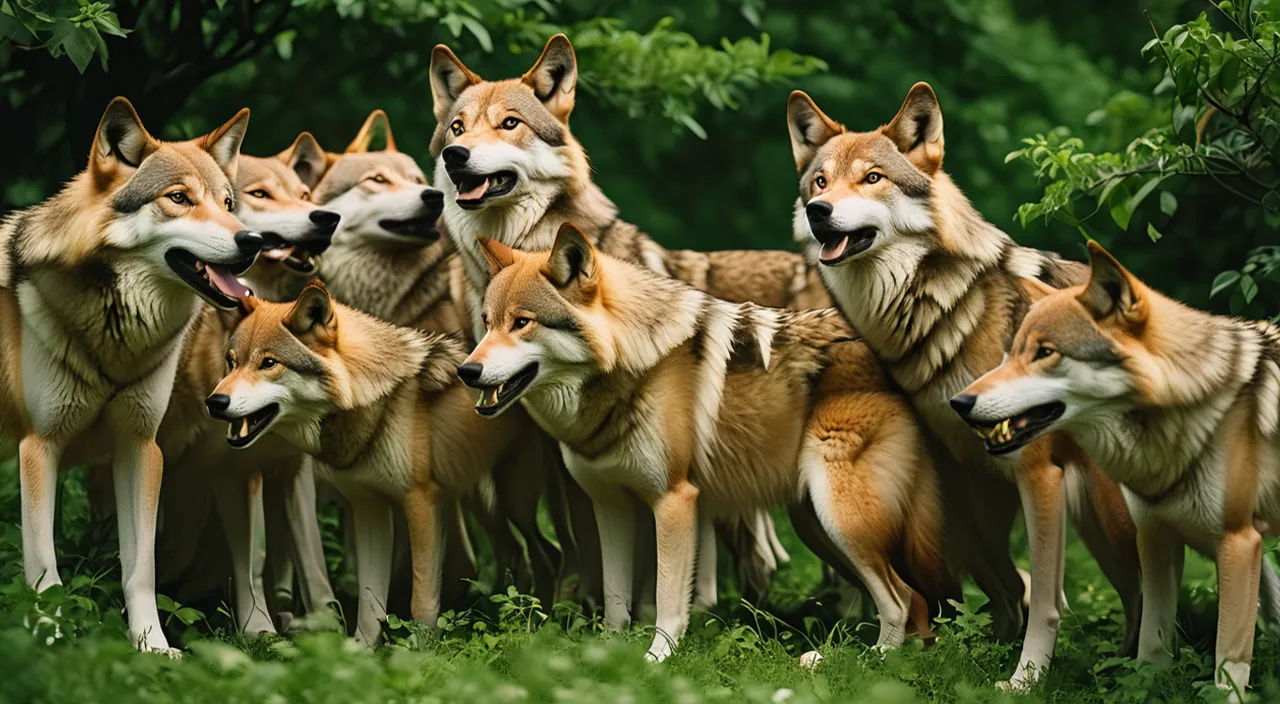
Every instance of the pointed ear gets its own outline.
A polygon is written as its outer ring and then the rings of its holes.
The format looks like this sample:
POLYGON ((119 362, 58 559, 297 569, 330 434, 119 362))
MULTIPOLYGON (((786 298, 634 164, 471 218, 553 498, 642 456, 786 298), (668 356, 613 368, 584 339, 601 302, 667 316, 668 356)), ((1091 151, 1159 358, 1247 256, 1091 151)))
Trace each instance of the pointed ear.
POLYGON ((230 310, 226 310, 219 308, 214 308, 225 330, 234 330, 241 322, 256 310, 261 300, 254 296, 250 295, 239 299, 239 304, 237 308, 230 310))
POLYGON ((371 151, 370 146, 378 128, 381 127, 385 136, 385 143, 383 150, 390 152, 396 151, 395 141, 389 124, 389 120, 385 112, 380 109, 375 109, 366 119, 360 130, 345 150, 346 153, 365 152, 371 151))
POLYGON ((236 115, 216 130, 203 137, 201 143, 204 148, 235 184, 238 171, 238 160, 243 140, 247 130, 250 112, 248 108, 242 108, 236 115))
POLYGON ((334 313, 334 304, 326 287, 318 281, 313 281, 305 287, 287 314, 285 321, 286 328, 298 337, 312 332, 332 341, 336 332, 336 319, 334 313))
POLYGON ((925 173, 931 175, 941 167, 944 151, 943 124, 941 111, 934 91, 927 83, 919 82, 912 87, 898 113, 890 123, 881 128, 882 133, 891 139, 912 164, 925 173))
POLYGON ((571 43, 565 35, 557 34, 548 41, 540 57, 531 69, 522 76, 522 81, 533 89, 534 93, 560 122, 567 123, 574 106, 577 74, 576 57, 571 43))
POLYGON ((595 246, 590 244, 581 230, 573 223, 564 223, 560 228, 549 256, 541 271, 558 289, 566 289, 576 283, 584 293, 593 290, 598 278, 595 246))
POLYGON ((1019 277, 1017 280, 1019 287, 1028 302, 1033 304, 1046 297, 1059 291, 1039 279, 1032 277, 1019 277))
POLYGON ((293 144, 287 149, 276 155, 276 158, 282 162, 296 173, 301 181, 309 188, 314 188, 327 169, 328 163, 326 154, 311 133, 304 131, 298 135, 293 144))
POLYGON ((514 264, 514 255, 512 249, 499 241, 482 236, 477 236, 477 240, 484 256, 489 265, 491 277, 496 275, 504 268, 514 264))
POLYGON ((1131 324, 1142 323, 1146 317, 1145 287, 1096 241, 1089 241, 1087 245, 1089 250, 1091 270, 1089 280, 1077 298, 1099 321, 1112 316, 1131 324))
POLYGON ((788 103, 787 118, 794 158, 799 171, 806 169, 822 146, 833 137, 844 132, 845 128, 827 116, 805 92, 795 90, 790 96, 788 103))
POLYGON ((99 123, 89 161, 91 172, 97 177, 109 177, 118 169, 136 169, 143 159, 158 148, 159 142, 150 136, 130 102, 121 96, 110 101, 99 123))
POLYGON ((483 82, 480 77, 465 66, 447 46, 441 44, 433 48, 429 72, 433 101, 433 107, 437 122, 443 124, 451 113, 454 104, 461 93, 471 86, 483 82))

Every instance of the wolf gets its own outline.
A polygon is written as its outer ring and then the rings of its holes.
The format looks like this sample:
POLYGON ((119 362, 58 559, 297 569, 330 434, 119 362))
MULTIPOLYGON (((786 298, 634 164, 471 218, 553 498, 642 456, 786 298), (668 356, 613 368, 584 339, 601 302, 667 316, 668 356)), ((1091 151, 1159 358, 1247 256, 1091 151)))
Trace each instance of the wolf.
POLYGON ((1140 659, 1168 664, 1175 647, 1175 614, 1186 545, 1214 558, 1217 565, 1220 601, 1214 675, 1218 686, 1241 693, 1248 685, 1259 596, 1260 575, 1265 575, 1264 603, 1275 609, 1277 579, 1262 558, 1262 536, 1274 534, 1280 520, 1280 331, 1272 324, 1211 315, 1176 302, 1145 285, 1097 243, 1090 240, 1091 269, 1086 283, 1057 291, 1032 278, 1021 281, 1027 298, 1033 302, 1014 338, 1007 359, 955 396, 950 403, 994 455, 1016 455, 1045 435, 1064 430, 1121 485, 1136 524, 1144 601, 1138 651, 1140 659))
MULTIPOLYGON (((207 305, 197 316, 187 334, 167 412, 157 435, 165 460, 161 571, 167 581, 179 581, 198 593, 200 586, 184 575, 197 556, 195 547, 207 523, 210 496, 230 551, 236 623, 244 633, 275 633, 268 597, 261 593, 252 564, 252 511, 261 486, 269 549, 274 575, 283 580, 298 566, 304 606, 309 612, 336 601, 327 577, 315 512, 313 480, 300 452, 286 443, 266 443, 236 458, 222 439, 224 428, 208 416, 204 402, 224 373, 222 355, 234 317, 207 305)), ((240 156, 237 178, 236 217, 263 237, 263 249, 257 262, 240 276, 250 291, 268 300, 290 300, 315 273, 319 256, 325 252, 341 222, 341 215, 310 202, 311 190, 303 181, 325 157, 311 133, 302 132, 289 148, 271 157, 240 156)))
POLYGON ((141 650, 169 651, 156 606, 154 541, 163 459, 155 438, 173 385, 185 333, 201 298, 217 308, 234 308, 245 291, 236 277, 253 263, 264 241, 234 216, 238 196, 233 186, 249 114, 246 108, 210 134, 186 142, 163 142, 150 135, 129 101, 118 97, 109 103, 95 133, 86 168, 46 202, 4 217, 0 231, 0 435, 19 442, 24 572, 27 583, 39 591, 60 583, 54 546, 55 484, 59 466, 109 462, 113 476, 126 607, 131 641, 141 650))
MULTIPOLYGON (((465 333, 457 302, 461 283, 461 267, 450 241, 442 236, 438 226, 444 199, 442 192, 430 186, 414 158, 398 150, 388 117, 383 110, 374 110, 342 153, 326 153, 326 164, 315 185, 312 200, 343 215, 343 222, 321 264, 320 276, 337 301, 395 324, 443 334, 465 333), (370 149, 380 134, 383 141, 382 150, 370 149)), ((511 573, 522 590, 534 585, 545 603, 553 603, 561 569, 561 552, 537 526, 537 506, 549 479, 543 450, 536 446, 499 469, 496 513, 482 502, 470 507, 491 541, 502 571, 511 573)), ((455 561, 471 551, 465 530, 460 525, 448 535, 456 540, 445 553, 450 562, 448 574, 474 572, 474 566, 455 561)))
POLYGON ((246 315, 233 331, 226 349, 227 373, 205 402, 211 415, 227 424, 226 443, 238 450, 248 449, 268 435, 276 435, 314 457, 318 476, 333 484, 352 503, 360 602, 355 635, 371 645, 379 639, 390 584, 393 506, 403 508, 413 555, 413 617, 433 626, 439 616, 443 547, 448 527, 442 511, 460 496, 472 496, 491 507, 496 503, 493 469, 524 450, 520 423, 513 419, 490 424, 469 411, 474 398, 453 373, 467 353, 459 338, 392 325, 335 302, 323 284, 312 282, 293 303, 273 303, 246 299, 246 315))
MULTIPOLYGON (((798 253, 783 251, 723 251, 707 253, 666 249, 620 217, 617 207, 592 180, 586 152, 568 127, 574 105, 578 71, 574 49, 565 35, 551 36, 534 66, 520 78, 487 82, 465 66, 447 46, 439 45, 433 50, 430 71, 436 126, 430 149, 436 160, 434 183, 445 192, 444 229, 458 252, 463 274, 457 296, 465 323, 477 340, 485 333, 479 312, 490 272, 473 236, 481 233, 511 247, 532 251, 549 249, 560 225, 571 220, 602 251, 679 279, 723 299, 798 309, 829 307, 830 301, 818 277, 815 263, 798 253)), ((758 546, 771 555, 762 565, 787 557, 770 547, 778 543, 770 525, 768 533, 757 536, 770 544, 758 546)))
POLYGON ((699 539, 712 534, 704 528, 715 518, 743 519, 769 507, 811 500, 829 537, 843 550, 879 607, 881 648, 900 645, 910 623, 928 635, 928 603, 952 593, 940 550, 940 497, 916 421, 905 399, 892 391, 869 349, 855 340, 836 310, 798 312, 723 301, 676 280, 602 253, 578 228, 566 222, 549 251, 525 253, 488 238, 478 240, 492 275, 482 313, 488 332, 456 372, 465 383, 481 392, 474 408, 481 417, 501 419, 518 401, 559 444, 570 472, 593 500, 603 548, 606 625, 616 629, 627 627, 630 616, 636 500, 652 511, 657 529, 657 633, 646 656, 653 661, 667 658, 687 627, 699 539))
POLYGON ((982 218, 943 169, 944 140, 941 108, 930 85, 917 83, 892 121, 870 132, 854 133, 824 114, 809 96, 797 90, 788 101, 788 126, 800 183, 793 224, 797 241, 815 251, 822 278, 837 306, 887 367, 892 378, 910 396, 941 456, 937 459, 948 500, 950 548, 990 598, 997 637, 1012 641, 1021 629, 1023 584, 1009 555, 1009 533, 1018 508, 1022 507, 1031 543, 1031 590, 1028 629, 1011 685, 1029 685, 1050 662, 1060 619, 1066 506, 1070 507, 1079 533, 1122 598, 1126 620, 1126 648, 1135 645, 1141 597, 1133 526, 1118 486, 1094 466, 1067 438, 1044 438, 1014 463, 992 458, 947 403, 951 397, 1001 361, 1029 304, 1017 281, 1030 275, 1056 288, 1083 281, 1087 268, 1049 253, 1023 247, 982 218))

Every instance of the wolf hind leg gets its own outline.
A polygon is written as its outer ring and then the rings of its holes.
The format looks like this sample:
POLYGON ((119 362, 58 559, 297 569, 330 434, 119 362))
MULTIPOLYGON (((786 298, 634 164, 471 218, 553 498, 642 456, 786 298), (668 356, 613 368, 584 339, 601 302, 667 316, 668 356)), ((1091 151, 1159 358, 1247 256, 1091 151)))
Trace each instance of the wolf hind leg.
POLYGON ((558 595, 562 560, 561 552, 543 533, 538 525, 537 511, 540 499, 548 484, 546 467, 543 457, 534 454, 531 463, 518 469, 508 480, 498 485, 498 500, 501 511, 519 531, 527 546, 529 566, 532 570, 534 594, 539 599, 545 609, 550 609, 558 595))
POLYGON ((655 522, 657 550, 657 571, 656 594, 657 617, 655 638, 645 658, 659 663, 668 656, 688 628, 698 539, 697 496, 699 490, 686 480, 659 497, 652 505, 655 522))
POLYGON ((1118 484, 1092 466, 1071 466, 1066 473, 1068 505, 1077 532, 1107 579, 1119 593, 1125 618, 1125 624, 1122 654, 1130 656, 1137 654, 1143 602, 1142 578, 1139 560, 1135 525, 1126 506, 1118 484))
POLYGON ((255 579, 253 559, 254 514, 261 486, 261 478, 258 472, 238 468, 217 472, 210 472, 214 500, 219 520, 231 554, 233 571, 234 609, 237 628, 247 634, 275 633, 275 628, 269 615, 265 597, 258 589, 259 581, 255 579))

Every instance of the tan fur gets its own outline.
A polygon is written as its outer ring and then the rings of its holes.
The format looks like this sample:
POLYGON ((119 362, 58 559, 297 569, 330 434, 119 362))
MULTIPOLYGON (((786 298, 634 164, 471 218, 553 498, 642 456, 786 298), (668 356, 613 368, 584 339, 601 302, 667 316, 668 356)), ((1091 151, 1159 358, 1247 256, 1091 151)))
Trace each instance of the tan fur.
MULTIPOLYGON (((1027 291, 1037 300, 1019 328, 1008 360, 965 390, 975 398, 974 411, 986 415, 989 399, 998 399, 1012 410, 1020 404, 1018 388, 1037 395, 1035 405, 1060 398, 1066 408, 1059 424, 1123 485, 1137 524, 1146 598, 1139 651, 1141 658, 1166 663, 1174 643, 1174 618, 1184 543, 1217 559, 1220 605, 1215 678, 1222 688, 1245 688, 1248 682, 1261 572, 1272 568, 1262 560, 1261 539, 1280 519, 1280 457, 1276 409, 1280 399, 1280 328, 1216 316, 1188 308, 1147 287, 1094 242, 1089 242, 1093 267, 1087 283, 1056 292, 1031 285, 1027 291), (1040 380, 1057 380, 1052 393, 1037 391, 1040 380)), ((1276 596, 1263 592, 1264 602, 1276 596)))
POLYGON ((881 606, 881 644, 900 644, 912 606, 912 591, 890 564, 890 556, 906 550, 913 585, 938 599, 950 584, 940 558, 936 481, 910 409, 890 388, 869 350, 848 338, 851 333, 832 309, 795 313, 719 301, 688 286, 601 253, 578 230, 566 225, 551 252, 525 253, 485 239, 479 245, 495 275, 484 300, 489 332, 466 362, 485 368, 506 363, 513 350, 541 349, 540 363, 561 370, 557 355, 573 343, 589 351, 589 359, 533 385, 522 399, 532 416, 561 443, 570 470, 595 501, 606 558, 606 622, 614 628, 626 624, 630 596, 620 584, 630 585, 628 494, 652 508, 658 527, 658 635, 649 656, 661 660, 686 626, 697 513, 732 519, 811 495, 828 530, 859 571, 881 606), (768 397, 768 405, 742 401, 768 397))
POLYGON ((1016 481, 1032 541, 1032 623, 1013 683, 1026 686, 1049 661, 1060 615, 1061 566, 1065 528, 1061 522, 1068 496, 1079 529, 1125 601, 1132 643, 1139 604, 1132 521, 1114 508, 1121 505, 1118 486, 1091 468, 1080 452, 1055 452, 1050 443, 1023 453, 1022 464, 993 461, 946 401, 987 370, 999 364, 1029 303, 1017 282, 1022 277, 1039 277, 1057 287, 1083 278, 1084 268, 1049 254, 1017 246, 1008 236, 985 221, 942 168, 943 148, 942 115, 931 87, 921 83, 912 88, 895 118, 872 132, 854 133, 822 113, 808 95, 793 92, 789 106, 789 127, 801 183, 796 212, 796 236, 818 260, 827 252, 813 231, 827 226, 833 255, 847 250, 837 235, 868 227, 875 233, 867 249, 819 268, 834 301, 911 398, 932 435, 945 450, 940 466, 957 466, 958 474, 944 471, 951 535, 958 559, 991 598, 997 636, 1011 640, 1021 631, 1023 585, 1007 552, 1008 532, 1019 504, 1005 482, 1016 481), (829 219, 815 225, 807 208, 824 206, 829 219))

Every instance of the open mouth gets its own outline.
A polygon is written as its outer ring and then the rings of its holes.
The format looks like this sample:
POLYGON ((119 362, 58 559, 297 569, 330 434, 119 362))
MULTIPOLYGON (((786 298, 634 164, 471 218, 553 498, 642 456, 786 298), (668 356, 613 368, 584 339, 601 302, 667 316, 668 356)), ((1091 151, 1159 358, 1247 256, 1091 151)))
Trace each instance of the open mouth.
POLYGON ((873 243, 878 232, 877 228, 873 226, 866 226, 850 231, 816 231, 812 234, 821 246, 819 257, 820 263, 829 266, 834 266, 849 258, 867 250, 873 243))
POLYGON ((209 264, 199 259, 186 250, 174 248, 167 251, 164 256, 166 262, 177 275, 203 298, 216 307, 227 310, 236 310, 241 299, 252 295, 251 291, 235 277, 244 272, 254 262, 253 258, 232 264, 209 264))
POLYGON ((253 443, 271 424, 278 414, 280 409, 278 404, 271 404, 262 409, 243 417, 230 419, 227 434, 227 440, 230 446, 236 449, 242 449, 253 443))
POLYGON ((400 220, 390 219, 379 220, 378 225, 385 230, 394 234, 404 237, 431 241, 435 241, 439 236, 439 232, 436 226, 436 218, 432 216, 424 216, 400 220))
POLYGON ((457 174, 452 176, 458 192, 456 202, 465 209, 478 209, 487 201, 510 193, 514 188, 517 182, 517 175, 512 171, 499 171, 489 174, 474 175, 470 174, 457 174))
POLYGON ((1059 401, 1056 401, 1034 407, 1018 415, 1007 418, 993 424, 971 422, 972 429, 983 441, 988 452, 993 455, 1003 455, 1014 451, 1026 445, 1037 437, 1065 413, 1065 404, 1059 401))
POLYGON ((300 274, 314 274, 317 268, 316 261, 308 251, 298 246, 287 246, 269 249, 264 249, 260 255, 265 259, 277 262, 290 270, 300 274))
POLYGON ((505 382, 497 385, 479 388, 480 395, 475 404, 476 411, 483 416, 494 416, 516 401, 537 375, 539 365, 534 361, 505 382))

